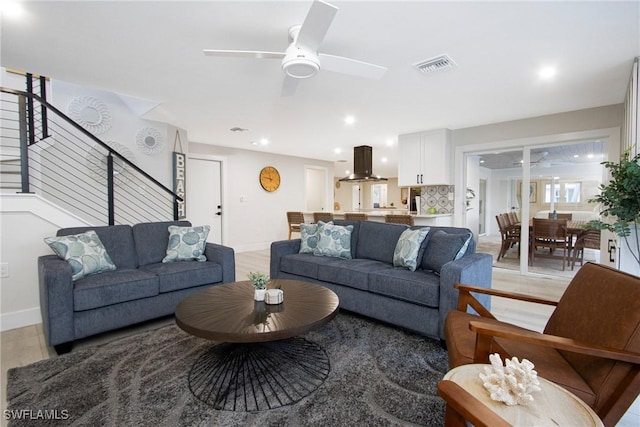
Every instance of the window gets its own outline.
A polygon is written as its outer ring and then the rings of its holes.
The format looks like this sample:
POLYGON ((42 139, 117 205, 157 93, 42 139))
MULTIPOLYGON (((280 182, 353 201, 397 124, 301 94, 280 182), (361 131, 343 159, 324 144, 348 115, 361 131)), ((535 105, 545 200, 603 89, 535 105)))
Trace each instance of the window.
MULTIPOLYGON (((577 182, 566 182, 564 183, 555 183, 553 186, 553 203, 580 203, 581 199, 581 183, 577 182)), ((552 184, 545 184, 545 190, 544 203, 551 203, 552 197, 552 184)))

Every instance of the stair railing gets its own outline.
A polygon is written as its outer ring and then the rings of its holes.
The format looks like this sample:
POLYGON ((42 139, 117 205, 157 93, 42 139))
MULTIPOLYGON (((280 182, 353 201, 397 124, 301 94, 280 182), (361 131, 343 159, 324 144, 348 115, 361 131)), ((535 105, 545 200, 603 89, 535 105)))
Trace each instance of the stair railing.
MULTIPOLYGON (((4 114, 2 129, 6 131, 6 120, 12 121, 17 128, 9 131, 18 134, 21 174, 21 193, 30 193, 34 185, 40 194, 57 202, 61 202, 73 211, 80 211, 80 215, 92 220, 109 224, 178 219, 178 205, 182 198, 136 165, 125 156, 81 126, 42 97, 33 93, 0 87, 0 92, 16 98, 17 102, 8 102, 18 110, 16 120, 6 118, 8 109, 5 104, 1 107, 4 114), (79 159, 84 159, 99 169, 93 178, 86 173, 87 166, 79 159), (100 199, 106 199, 106 219, 100 209, 100 199), (41 130, 41 137, 36 136, 38 124, 41 130), (121 179, 123 172, 128 176, 121 179), (36 104, 40 106, 38 115, 36 104), (93 147, 87 148, 93 142, 93 147), (80 185, 80 180, 86 184, 80 185)), ((40 77, 41 95, 46 96, 44 78, 40 77)), ((27 74, 27 88, 32 91, 31 76, 27 74)))

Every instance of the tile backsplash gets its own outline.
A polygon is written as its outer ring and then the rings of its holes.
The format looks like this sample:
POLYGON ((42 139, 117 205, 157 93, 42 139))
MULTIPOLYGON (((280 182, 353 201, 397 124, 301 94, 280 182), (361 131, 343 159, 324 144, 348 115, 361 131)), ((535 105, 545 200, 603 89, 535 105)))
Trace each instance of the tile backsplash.
POLYGON ((454 185, 436 185, 434 186, 429 186, 421 187, 421 205, 420 212, 422 215, 429 214, 429 209, 435 206, 438 214, 452 214, 454 211, 454 185))

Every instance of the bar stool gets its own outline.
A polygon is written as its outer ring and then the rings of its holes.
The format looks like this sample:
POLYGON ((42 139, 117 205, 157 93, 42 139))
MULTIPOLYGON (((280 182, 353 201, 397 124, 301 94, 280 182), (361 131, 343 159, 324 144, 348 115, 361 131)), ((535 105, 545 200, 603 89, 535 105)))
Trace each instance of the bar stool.
POLYGON ((293 212, 289 211, 287 214, 287 218, 289 230, 289 234, 288 239, 291 239, 292 232, 300 232, 300 224, 305 222, 303 212, 293 212))
POLYGON ((414 224, 414 220, 413 216, 406 214, 405 215, 389 214, 390 215, 385 215, 385 223, 405 224, 411 226, 415 225, 414 224))

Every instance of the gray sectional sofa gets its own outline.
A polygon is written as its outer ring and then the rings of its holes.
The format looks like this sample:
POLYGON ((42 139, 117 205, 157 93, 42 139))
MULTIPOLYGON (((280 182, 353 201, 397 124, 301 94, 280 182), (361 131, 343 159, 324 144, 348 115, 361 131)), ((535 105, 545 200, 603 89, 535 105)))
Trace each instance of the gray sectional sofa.
MULTIPOLYGON (((402 327, 436 339, 444 339, 443 325, 446 314, 457 307, 458 292, 453 286, 456 282, 491 288, 492 255, 475 252, 475 244, 469 229, 452 227, 431 227, 418 253, 418 268, 414 271, 393 265, 394 250, 400 236, 409 226, 370 221, 345 221, 335 220, 335 225, 352 225, 351 240, 351 259, 315 255, 310 253, 300 253, 301 239, 274 242, 271 246, 270 275, 275 279, 296 279, 327 286, 339 296, 341 308, 402 327), (461 258, 454 260, 460 248, 460 241, 468 241, 468 247, 461 258)), ((485 307, 489 307, 488 296, 480 297, 485 307)))
POLYGON ((205 255, 208 261, 183 261, 163 263, 169 239, 168 227, 173 224, 184 228, 192 225, 186 221, 177 221, 94 227, 67 228, 57 231, 58 236, 76 235, 91 230, 95 231, 117 269, 83 277, 73 282, 69 263, 55 255, 40 256, 38 260, 40 303, 45 336, 48 344, 54 346, 59 353, 68 352, 74 340, 159 317, 172 314, 178 302, 188 295, 212 285, 235 281, 235 256, 232 248, 206 243, 205 255))

